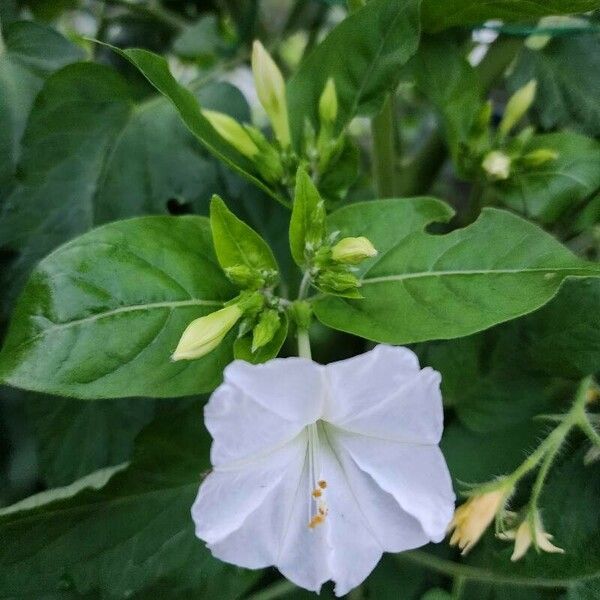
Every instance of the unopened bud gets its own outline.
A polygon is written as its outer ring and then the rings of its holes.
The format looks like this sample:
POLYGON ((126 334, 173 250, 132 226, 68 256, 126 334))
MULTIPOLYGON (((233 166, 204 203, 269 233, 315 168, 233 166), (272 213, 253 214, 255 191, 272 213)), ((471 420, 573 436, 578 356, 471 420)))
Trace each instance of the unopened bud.
POLYGON ((539 148, 541 149, 534 150, 526 154, 522 157, 522 161, 525 165, 535 167, 543 165, 547 163, 555 160, 559 157, 559 153, 555 150, 544 148, 539 148))
POLYGON ((338 101, 334 79, 330 77, 326 83, 323 91, 319 100, 319 114, 322 125, 327 124, 333 124, 337 118, 338 106, 338 101))
POLYGON ((529 109, 533 102, 535 97, 537 85, 536 79, 531 81, 519 89, 512 95, 507 104, 503 118, 499 126, 499 132, 501 136, 506 136, 523 117, 529 109))
POLYGON ((290 136, 287 107, 285 82, 279 69, 270 55, 259 41, 255 40, 253 45, 252 58, 252 67, 256 90, 260 101, 270 119, 276 137, 284 149, 290 146, 290 136))
POLYGON ((254 158, 254 162, 262 177, 267 181, 275 183, 279 183, 284 175, 284 171, 279 152, 275 148, 258 129, 250 126, 245 126, 246 131, 258 149, 258 153, 254 158))
POLYGON ((227 114, 209 110, 203 110, 202 114, 210 123, 220 136, 242 154, 249 158, 253 158, 259 153, 259 149, 243 126, 227 114))
POLYGON ((199 358, 207 354, 216 348, 236 323, 242 315, 242 311, 238 305, 231 305, 193 321, 189 324, 182 335, 177 347, 171 358, 175 361, 180 360, 190 360, 199 358))
POLYGON ((272 340, 280 326, 280 318, 277 310, 272 309, 264 310, 261 315, 258 323, 254 329, 253 334, 252 346, 251 351, 254 352, 267 344, 272 340))
POLYGON ((332 259, 336 262, 355 265, 368 258, 376 256, 378 252, 368 238, 362 236, 360 237, 349 237, 341 239, 332 249, 332 259))
POLYGON ((341 293, 355 290, 360 287, 360 282, 354 274, 346 271, 328 271, 319 276, 318 285, 328 291, 328 290, 341 293))
POLYGON ((257 289, 263 286, 265 282, 264 278, 254 269, 246 265, 239 264, 225 269, 225 272, 230 281, 239 287, 244 288, 250 288, 257 289))
POLYGON ((500 151, 490 151, 484 158, 482 162, 482 167, 490 180, 495 181, 506 180, 510 176, 511 164, 511 157, 500 151))

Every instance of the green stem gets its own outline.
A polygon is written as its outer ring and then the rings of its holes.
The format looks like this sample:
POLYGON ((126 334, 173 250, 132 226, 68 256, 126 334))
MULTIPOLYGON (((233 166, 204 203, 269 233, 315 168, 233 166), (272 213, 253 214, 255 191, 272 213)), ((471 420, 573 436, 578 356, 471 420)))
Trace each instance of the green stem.
POLYGON ((467 580, 464 576, 458 575, 454 577, 452 586, 451 595, 453 600, 459 600, 462 596, 467 580))
POLYGON ((287 580, 279 581, 256 593, 247 598, 247 600, 274 600, 288 595, 297 589, 295 585, 287 580))
POLYGON ((310 288, 311 278, 309 270, 305 271, 299 287, 298 300, 304 300, 307 296, 310 288))
POLYGON ((589 419, 588 415, 584 412, 582 417, 578 423, 579 426, 586 435, 587 435, 591 442, 600 447, 600 436, 593 426, 589 419))
POLYGON ((298 329, 297 333, 298 345, 298 356, 303 358, 312 359, 312 356, 308 331, 304 329, 298 329))
POLYGON ((147 17, 150 17, 159 22, 176 31, 180 31, 187 26, 186 20, 171 12, 166 10, 158 4, 153 2, 138 3, 132 0, 103 0, 108 4, 125 8, 131 11, 147 17))
POLYGON ((392 95, 388 95, 384 102, 382 109, 372 120, 371 126, 373 146, 373 168, 378 197, 383 198, 393 197, 395 193, 395 169, 396 165, 395 150, 395 120, 393 100, 392 95))

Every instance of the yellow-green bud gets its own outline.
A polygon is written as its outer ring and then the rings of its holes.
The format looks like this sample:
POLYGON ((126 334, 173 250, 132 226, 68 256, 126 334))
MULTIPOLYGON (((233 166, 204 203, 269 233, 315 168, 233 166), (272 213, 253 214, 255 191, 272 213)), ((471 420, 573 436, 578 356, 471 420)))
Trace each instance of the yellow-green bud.
POLYGON ((252 58, 252 67, 257 94, 261 103, 270 119, 275 135, 284 149, 290 146, 290 136, 287 107, 285 82, 279 69, 270 55, 259 41, 255 40, 253 45, 252 58))
POLYGON ((490 151, 484 158, 482 162, 482 167, 490 180, 495 181, 505 180, 509 178, 511 167, 511 157, 500 151, 490 151))
POLYGON ((224 269, 227 276, 233 283, 242 288, 250 288, 257 289, 261 287, 265 284, 265 280, 257 270, 245 265, 235 265, 224 269))
POLYGON ((319 114, 322 125, 327 124, 333 124, 337 117, 338 107, 338 103, 336 89, 334 79, 330 77, 327 81, 319 101, 319 114))
POLYGON ((332 249, 332 259, 336 262, 355 265, 368 258, 376 256, 378 253, 370 240, 362 236, 360 237, 350 237, 344 238, 335 244, 332 249))
POLYGON ((546 148, 539 148, 541 149, 534 150, 524 155, 522 158, 523 163, 529 166, 535 167, 540 166, 547 163, 555 160, 559 157, 559 153, 554 150, 546 148))
POLYGON ((499 126, 499 132, 501 136, 507 135, 513 128, 524 116, 531 106, 535 98, 537 86, 536 80, 532 80, 519 89, 512 95, 507 104, 503 118, 499 126))
POLYGON ((231 305, 193 321, 188 325, 181 337, 177 347, 171 358, 175 361, 180 360, 190 360, 199 358, 207 354, 216 348, 236 323, 242 315, 242 311, 238 305, 231 305))
POLYGON ((210 123, 220 136, 242 154, 249 158, 253 158, 259 153, 259 149, 247 132, 243 126, 227 114, 209 110, 203 110, 202 114, 210 123))
POLYGON ((273 309, 266 309, 261 315, 258 323, 253 331, 253 337, 251 351, 254 352, 269 343, 273 338, 280 326, 280 318, 278 312, 273 309))
POLYGON ((318 285, 327 291, 329 290, 342 293, 359 288, 361 284, 357 277, 352 273, 348 272, 328 271, 319 276, 318 285))

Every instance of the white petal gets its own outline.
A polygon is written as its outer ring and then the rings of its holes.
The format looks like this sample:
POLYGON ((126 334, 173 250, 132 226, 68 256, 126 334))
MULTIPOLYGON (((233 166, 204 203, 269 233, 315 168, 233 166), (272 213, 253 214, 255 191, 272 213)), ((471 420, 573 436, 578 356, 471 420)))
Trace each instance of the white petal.
POLYGON ((246 518, 258 508, 287 475, 288 470, 300 469, 306 454, 307 437, 304 432, 291 442, 274 452, 244 466, 232 467, 218 467, 208 475, 201 485, 196 499, 192 507, 192 516, 196 526, 196 536, 210 544, 222 539, 241 527, 246 518))
POLYGON ((380 345, 373 350, 357 357, 331 364, 326 367, 330 386, 330 399, 326 406, 324 419, 339 427, 350 431, 380 438, 408 442, 437 444, 441 437, 443 426, 443 412, 440 388, 440 375, 430 368, 420 369, 416 355, 406 348, 380 345))
POLYGON ((331 562, 332 578, 336 582, 335 593, 340 596, 357 586, 369 575, 379 560, 383 551, 398 552, 420 546, 429 542, 429 536, 425 534, 418 521, 403 510, 393 496, 380 488, 371 476, 360 470, 347 451, 337 442, 335 434, 328 426, 323 429, 323 474, 327 481, 326 495, 329 511, 326 519, 332 551, 331 562))
POLYGON ((211 461, 214 466, 222 465, 271 450, 294 438, 307 424, 317 419, 322 407, 324 388, 322 367, 306 359, 291 358, 274 360, 262 365, 253 365, 237 360, 225 369, 224 382, 213 394, 205 408, 205 423, 214 440, 211 450, 211 461))
POLYGON ((431 540, 438 542, 444 538, 447 527, 453 515, 455 496, 452 489, 451 479, 443 455, 436 445, 409 445, 397 442, 366 437, 337 430, 335 434, 336 442, 344 447, 361 470, 373 477, 380 487, 392 495, 405 511, 417 519, 431 540))

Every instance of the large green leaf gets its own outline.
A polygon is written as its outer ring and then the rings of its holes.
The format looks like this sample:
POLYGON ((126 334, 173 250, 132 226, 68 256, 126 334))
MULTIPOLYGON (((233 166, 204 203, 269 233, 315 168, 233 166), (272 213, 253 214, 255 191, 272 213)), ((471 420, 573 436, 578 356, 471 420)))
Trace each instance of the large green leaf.
POLYGON ((167 410, 138 439, 135 456, 129 468, 113 476, 105 487, 98 490, 85 490, 71 498, 50 503, 33 510, 14 512, 0 518, 0 572, 0 598, 41 598, 48 594, 62 590, 80 594, 99 592, 102 598, 128 597, 139 591, 142 597, 189 597, 228 600, 239 597, 256 579, 257 573, 234 568, 212 558, 204 544, 195 538, 190 511, 203 472, 209 468, 209 437, 204 429, 200 403, 191 403, 187 409, 167 410), (161 595, 143 595, 143 590, 170 580, 174 584, 161 595), (187 588, 188 595, 176 591, 187 588))
POLYGON ((203 115, 200 104, 192 92, 182 85, 178 83, 169 70, 167 61, 162 57, 145 50, 138 49, 116 50, 137 67, 153 86, 172 102, 186 126, 203 144, 212 153, 238 173, 246 178, 275 199, 280 200, 278 193, 257 177, 258 172, 252 161, 241 154, 221 137, 203 115))
POLYGON ((53 71, 69 63, 79 60, 83 53, 54 30, 32 22, 15 22, 3 27, 2 32, 5 48, 0 54, 0 204, 15 184, 15 172, 20 151, 21 137, 33 102, 43 83, 44 78, 53 71))
POLYGON ((586 12, 600 7, 598 0, 493 0, 486 1, 477 0, 423 0, 422 11, 423 28, 430 31, 437 31, 455 26, 480 24, 492 19, 500 19, 504 21, 531 21, 543 16, 586 12))
POLYGON ((519 56, 517 64, 510 77, 509 83, 513 89, 517 89, 532 79, 536 79, 538 83, 533 115, 545 129, 554 129, 558 127, 570 127, 593 136, 600 136, 600 104, 597 100, 600 96, 600 53, 598 49, 600 42, 600 37, 597 33, 591 34, 576 33, 571 35, 562 35, 550 41, 543 49, 537 50, 524 48, 519 56))
POLYGON ((290 114, 290 122, 296 142, 300 139, 307 117, 317 126, 318 102, 328 78, 334 78, 338 99, 337 127, 341 128, 356 115, 373 113, 381 104, 385 92, 394 89, 400 77, 400 68, 416 51, 419 39, 419 0, 373 0, 360 10, 349 16, 329 34, 301 64, 299 70, 288 83, 287 95, 290 114))
MULTIPOLYGON (((219 185, 219 173, 216 164, 179 122, 177 114, 167 101, 157 97, 137 103, 129 86, 117 72, 102 65, 83 63, 67 67, 49 78, 34 107, 26 130, 19 164, 20 182, 11 195, 0 200, 0 245, 17 254, 9 267, 0 274, 1 284, 10 290, 4 301, 18 290, 32 266, 55 247, 98 224, 117 219, 147 213, 167 214, 171 204, 185 205, 190 210, 206 210, 208 201, 219 185)), ((246 106, 239 92, 227 84, 213 84, 199 89, 199 96, 208 105, 238 115, 247 114, 246 106)))
POLYGON ((379 256, 366 262, 361 274, 363 299, 356 300, 321 296, 315 303, 315 313, 324 324, 380 342, 400 344, 433 339, 445 339, 464 336, 537 309, 553 297, 567 276, 600 276, 600 266, 580 260, 553 238, 534 225, 510 213, 487 208, 473 225, 444 235, 431 235, 424 228, 432 222, 446 221, 453 215, 450 207, 432 198, 418 198, 375 201, 348 206, 331 215, 329 222, 330 230, 340 230, 343 236, 367 235, 379 252, 379 256))
POLYGON ((33 273, 17 305, 0 358, 0 377, 8 384, 26 389, 82 398, 116 398, 130 396, 168 397, 193 394, 211 390, 219 383, 223 368, 231 361, 233 340, 231 335, 214 351, 199 360, 171 363, 170 356, 186 326, 193 320, 216 310, 235 293, 216 262, 207 218, 191 217, 145 217, 113 223, 94 230, 63 246, 42 261, 33 273))
POLYGON ((572 132, 561 132, 534 136, 525 148, 525 153, 546 147, 559 153, 557 159, 536 167, 528 167, 515 172, 508 180, 497 185, 494 190, 500 201, 511 208, 545 223, 551 223, 564 214, 567 210, 575 207, 600 188, 600 143, 593 139, 572 132))

